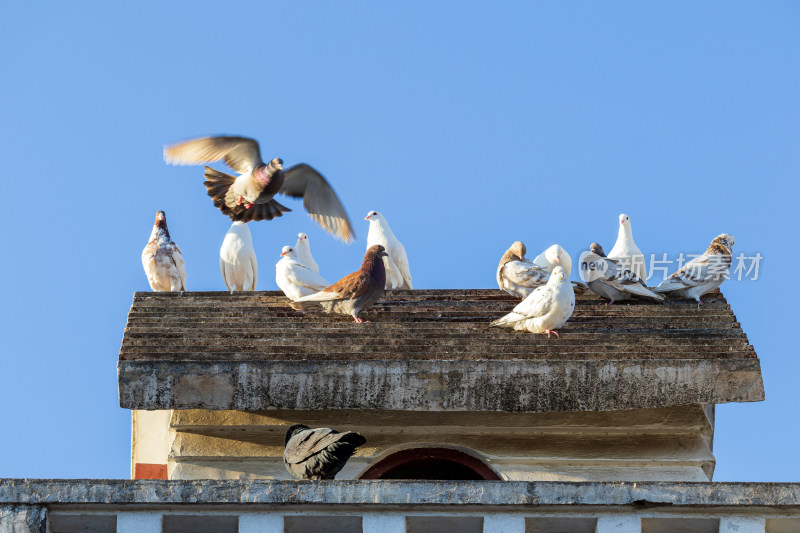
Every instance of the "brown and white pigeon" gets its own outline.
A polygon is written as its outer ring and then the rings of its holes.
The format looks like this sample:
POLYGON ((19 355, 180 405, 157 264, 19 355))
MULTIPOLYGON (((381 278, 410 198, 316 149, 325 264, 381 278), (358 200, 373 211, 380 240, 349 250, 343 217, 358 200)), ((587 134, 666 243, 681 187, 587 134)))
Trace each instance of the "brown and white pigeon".
POLYGON ((298 424, 290 427, 286 434, 285 440, 284 463, 288 471, 297 479, 308 480, 334 479, 336 474, 342 469, 358 447, 366 443, 366 439, 360 434, 353 432, 341 432, 328 428, 320 428, 312 429, 307 426, 298 424))
MULTIPOLYGON (((553 262, 547 259, 550 264, 550 269, 543 268, 525 257, 527 247, 520 241, 515 241, 502 257, 497 270, 497 281, 500 288, 506 292, 519 298, 525 298, 538 287, 545 285, 550 278, 552 269, 562 263, 566 271, 571 265, 571 260, 566 252, 559 245, 553 245, 540 255, 543 261, 548 255, 553 258, 553 262)), ((575 292, 581 294, 586 291, 586 286, 577 282, 572 282, 575 292)))
POLYGON ((382 258, 387 256, 384 247, 380 245, 375 245, 367 249, 359 270, 346 276, 335 283, 316 293, 298 299, 297 302, 301 303, 320 304, 325 312, 342 314, 352 316, 355 322, 366 322, 358 316, 360 312, 374 303, 385 294, 386 273, 382 258))
POLYGON ((515 241, 502 257, 497 269, 497 280, 499 288, 512 295, 521 298, 525 298, 537 287, 544 285, 550 277, 550 272, 542 268, 525 258, 526 252, 526 246, 520 241, 515 241))
POLYGON ((683 267, 663 281, 655 288, 653 292, 696 300, 700 306, 702 303, 701 296, 719 287, 727 277, 732 261, 732 251, 734 243, 734 237, 729 234, 720 234, 711 242, 705 253, 686 263, 683 267))
POLYGON ((616 260, 607 258, 601 245, 593 242, 590 247, 590 253, 581 259, 581 265, 589 265, 584 275, 590 289, 597 294, 608 299, 607 305, 611 305, 616 301, 627 300, 633 296, 637 296, 661 302, 665 298, 648 289, 644 281, 631 271, 625 268, 616 260))
POLYGON ((177 292, 185 291, 186 270, 180 249, 171 239, 167 226, 166 217, 164 211, 157 211, 150 238, 142 253, 142 263, 150 285, 153 291, 177 292))
POLYGON ((273 197, 278 193, 297 198, 303 198, 305 208, 313 220, 330 233, 346 242, 352 241, 354 237, 352 226, 344 207, 333 189, 321 174, 309 165, 302 163, 283 170, 283 161, 277 157, 266 163, 262 161, 258 142, 251 138, 227 136, 211 136, 198 138, 164 147, 164 159, 168 164, 183 165, 207 164, 222 160, 240 175, 235 177, 205 166, 205 185, 216 207, 233 220, 245 222, 274 219, 291 210, 276 201, 273 197))

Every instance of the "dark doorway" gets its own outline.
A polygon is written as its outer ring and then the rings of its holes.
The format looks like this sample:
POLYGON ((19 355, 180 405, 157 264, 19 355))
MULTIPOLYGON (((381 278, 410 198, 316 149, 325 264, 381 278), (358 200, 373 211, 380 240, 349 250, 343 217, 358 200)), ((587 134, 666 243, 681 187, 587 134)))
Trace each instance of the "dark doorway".
POLYGON ((479 459, 463 452, 447 448, 418 448, 416 449, 404 450, 388 456, 371 467, 362 475, 360 479, 429 480, 501 480, 495 472, 479 459))

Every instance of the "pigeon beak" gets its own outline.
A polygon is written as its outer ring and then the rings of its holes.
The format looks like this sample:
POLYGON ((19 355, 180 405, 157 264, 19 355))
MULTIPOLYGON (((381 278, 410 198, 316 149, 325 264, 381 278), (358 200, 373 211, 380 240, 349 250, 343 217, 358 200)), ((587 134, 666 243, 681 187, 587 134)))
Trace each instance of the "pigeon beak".
POLYGON ((370 217, 368 216, 366 216, 364 220, 370 220, 370 217))
POLYGON ((283 252, 280 254, 282 258, 284 256, 286 255, 286 252, 283 252))

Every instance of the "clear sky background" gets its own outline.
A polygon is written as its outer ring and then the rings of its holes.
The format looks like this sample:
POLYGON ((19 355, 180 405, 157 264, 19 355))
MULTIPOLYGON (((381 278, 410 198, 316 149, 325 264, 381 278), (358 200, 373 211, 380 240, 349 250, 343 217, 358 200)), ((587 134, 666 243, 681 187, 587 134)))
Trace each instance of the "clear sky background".
POLYGON ((621 211, 630 214, 637 243, 647 253, 702 252, 713 237, 727 231, 736 237, 736 252, 763 254, 759 280, 725 283, 723 290, 761 358, 767 402, 718 406, 715 444, 716 480, 800 480, 797 444, 800 440, 796 292, 798 184, 800 156, 800 2, 463 2, 193 2, 6 2, 0 22, 0 146, 3 201, 0 217, 3 238, 0 379, 0 477, 129 477, 130 412, 119 408, 115 365, 133 291, 149 289, 139 258, 157 210, 166 210, 171 235, 184 252, 190 290, 224 290, 217 253, 229 223, 206 196, 201 167, 167 167, 162 160, 162 144, 200 135, 226 133, 257 137, 265 156, 313 164, 332 182, 354 221, 358 241, 347 247, 316 228, 297 201, 285 201, 295 211, 278 220, 250 225, 260 265, 259 290, 275 290, 274 266, 283 245, 295 243, 297 231, 307 231, 323 275, 332 281, 358 268, 364 250, 369 209, 383 212, 408 251, 416 288, 494 287, 496 261, 513 240, 523 239, 532 255, 557 241, 575 257, 593 241, 612 247, 621 211))

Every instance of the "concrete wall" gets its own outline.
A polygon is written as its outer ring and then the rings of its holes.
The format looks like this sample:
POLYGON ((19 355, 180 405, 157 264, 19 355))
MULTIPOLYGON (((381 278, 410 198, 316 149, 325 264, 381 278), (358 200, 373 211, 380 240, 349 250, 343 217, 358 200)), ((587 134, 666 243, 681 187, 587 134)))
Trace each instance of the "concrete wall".
POLYGON ((170 421, 169 479, 290 479, 282 460, 285 430, 293 423, 358 431, 368 439, 338 475, 338 479, 356 479, 368 468, 393 453, 411 448, 434 447, 454 448, 479 458, 506 480, 585 481, 620 480, 709 481, 716 461, 710 448, 713 435, 712 409, 695 406, 589 413, 416 413, 371 410, 273 411, 256 412, 191 410, 173 411, 170 421))

